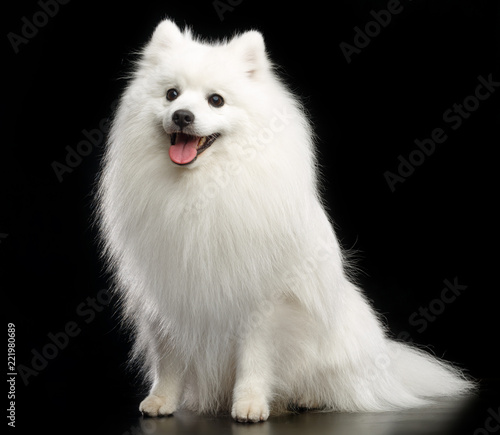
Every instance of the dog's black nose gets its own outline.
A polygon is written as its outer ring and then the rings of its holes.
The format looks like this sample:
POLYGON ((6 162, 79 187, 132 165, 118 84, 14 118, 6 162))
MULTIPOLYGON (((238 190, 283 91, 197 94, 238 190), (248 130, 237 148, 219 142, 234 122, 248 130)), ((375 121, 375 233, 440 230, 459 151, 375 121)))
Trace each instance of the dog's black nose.
POLYGON ((173 113, 172 118, 173 122, 180 128, 182 129, 187 126, 193 123, 195 118, 194 114, 190 111, 186 110, 178 110, 173 113))

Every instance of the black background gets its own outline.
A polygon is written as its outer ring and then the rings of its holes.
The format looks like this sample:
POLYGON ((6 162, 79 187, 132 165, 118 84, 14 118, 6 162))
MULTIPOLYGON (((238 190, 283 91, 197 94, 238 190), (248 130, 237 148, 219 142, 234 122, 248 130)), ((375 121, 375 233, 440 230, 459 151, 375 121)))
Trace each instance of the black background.
POLYGON ((23 16, 30 22, 41 7, 36 1, 9 2, 4 37, 4 58, 9 78, 4 82, 7 96, 2 105, 2 175, 6 175, 1 221, 2 287, 7 295, 7 321, 16 324, 16 363, 30 368, 35 351, 41 352, 51 341, 47 334, 63 332, 69 322, 76 322, 80 332, 25 385, 18 375, 16 402, 19 428, 34 422, 57 433, 66 428, 59 417, 56 424, 53 415, 77 417, 82 426, 91 419, 96 428, 111 415, 135 413, 143 391, 126 367, 128 340, 120 328, 116 305, 99 302, 84 315, 82 304, 109 287, 91 222, 92 195, 104 143, 98 138, 90 153, 59 181, 52 166, 55 161, 64 164, 69 150, 85 139, 84 133, 103 125, 126 82, 119 77, 130 67, 133 51, 142 47, 159 20, 167 16, 205 36, 217 38, 255 27, 263 32, 270 56, 281 68, 284 79, 308 108, 317 135, 325 198, 343 247, 355 250, 360 272, 357 278, 394 333, 409 335, 412 340, 455 362, 479 379, 498 377, 498 274, 496 228, 498 224, 498 192, 494 187, 498 170, 499 88, 454 130, 442 120, 444 112, 474 93, 480 74, 485 78, 499 69, 500 13, 497 0, 401 0, 402 10, 348 64, 338 44, 353 43, 356 28, 374 20, 369 11, 386 8, 387 1, 348 0, 331 3, 238 1, 220 18, 212 1, 188 2, 148 1, 137 2, 73 0, 62 6, 16 53, 8 38, 9 31, 22 36, 23 16), (397 172, 399 155, 406 157, 416 148, 413 140, 427 138, 437 126, 444 129, 449 137, 392 193, 384 177, 385 171, 397 172), (413 313, 439 299, 445 278, 468 287, 421 331, 409 320, 413 313))

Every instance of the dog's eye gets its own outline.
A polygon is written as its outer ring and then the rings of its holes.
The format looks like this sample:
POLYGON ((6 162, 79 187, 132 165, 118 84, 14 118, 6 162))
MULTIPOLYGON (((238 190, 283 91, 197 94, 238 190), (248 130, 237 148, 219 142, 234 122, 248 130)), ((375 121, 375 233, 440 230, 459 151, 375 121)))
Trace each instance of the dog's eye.
POLYGON ((166 94, 166 98, 168 101, 172 101, 176 99, 179 95, 179 93, 176 89, 172 88, 173 89, 169 89, 166 94))
POLYGON ((218 108, 223 106, 224 104, 224 99, 219 95, 217 94, 213 94, 208 97, 208 101, 211 106, 218 108))

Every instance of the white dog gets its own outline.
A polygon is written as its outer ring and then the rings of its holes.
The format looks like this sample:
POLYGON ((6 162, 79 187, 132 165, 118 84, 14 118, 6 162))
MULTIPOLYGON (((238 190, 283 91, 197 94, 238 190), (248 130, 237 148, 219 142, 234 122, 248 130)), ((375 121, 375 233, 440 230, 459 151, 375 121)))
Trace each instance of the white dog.
POLYGON ((106 253, 115 274, 126 318, 133 327, 136 353, 151 383, 150 393, 140 405, 141 412, 151 416, 170 415, 182 406, 203 413, 230 412, 235 420, 256 422, 294 407, 341 411, 381 411, 423 405, 435 396, 455 396, 470 391, 474 385, 452 366, 410 346, 391 340, 367 300, 346 273, 346 263, 318 193, 317 168, 312 131, 300 104, 277 77, 266 54, 262 34, 252 30, 223 42, 203 42, 168 20, 161 22, 143 52, 118 108, 111 131, 99 191, 99 215, 106 253))

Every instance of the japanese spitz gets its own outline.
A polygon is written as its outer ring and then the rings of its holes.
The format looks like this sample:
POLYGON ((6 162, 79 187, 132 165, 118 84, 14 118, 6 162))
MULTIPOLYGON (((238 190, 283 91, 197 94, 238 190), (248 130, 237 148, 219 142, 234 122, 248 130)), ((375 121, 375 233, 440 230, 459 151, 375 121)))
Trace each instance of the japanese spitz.
POLYGON ((98 197, 100 222, 108 260, 115 273, 117 290, 122 298, 124 314, 134 329, 135 357, 139 359, 151 384, 150 394, 140 403, 140 411, 150 416, 170 415, 182 406, 203 413, 230 413, 238 421, 256 422, 295 407, 339 411, 382 411, 422 405, 437 396, 456 396, 472 389, 472 383, 451 365, 413 347, 390 339, 376 313, 346 272, 346 263, 319 195, 313 133, 301 105, 278 78, 266 54, 262 34, 252 30, 222 42, 205 42, 193 36, 190 30, 181 30, 170 20, 161 21, 144 50, 117 110, 107 146, 98 197))

